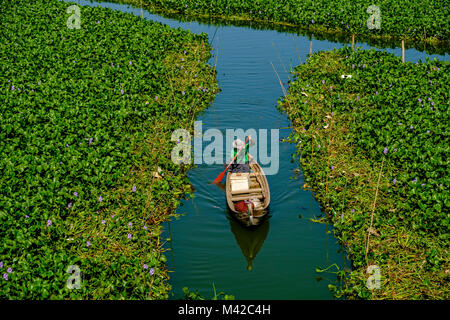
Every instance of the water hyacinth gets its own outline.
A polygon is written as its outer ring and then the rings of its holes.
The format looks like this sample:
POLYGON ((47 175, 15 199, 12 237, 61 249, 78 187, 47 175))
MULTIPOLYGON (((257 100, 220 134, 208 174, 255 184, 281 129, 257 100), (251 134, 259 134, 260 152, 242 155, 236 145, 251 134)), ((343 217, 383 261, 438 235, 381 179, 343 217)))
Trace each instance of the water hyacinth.
POLYGON ((0 269, 3 268, 3 261, 0 261, 0 269))
POLYGON ((104 201, 103 200, 102 196, 99 196, 98 201, 100 202, 104 201))
POLYGON ((107 223, 105 222, 107 221, 103 220, 100 222, 104 225, 107 223))
POLYGON ((8 275, 9 274, 5 273, 3 275, 4 280, 8 281, 8 275))
POLYGON ((87 241, 86 244, 87 247, 90 247, 91 246, 91 242, 89 241, 87 241))
POLYGON ((129 232, 127 236, 128 239, 132 239, 132 236, 129 232))
POLYGON ((77 197, 78 197, 78 193, 76 192, 74 192, 74 196, 77 197))
POLYGON ((137 192, 136 191, 136 185, 133 185, 132 190, 133 193, 137 192))
POLYGON ((144 264, 143 267, 144 269, 148 269, 148 265, 146 264, 144 264))
POLYGON ((129 229, 130 228, 132 228, 132 223, 130 221, 128 224, 129 229))
POLYGON ((69 203, 68 205, 68 209, 70 209, 72 207, 72 203, 69 203))
POLYGON ((394 178, 392 182, 393 182, 394 186, 395 185, 397 181, 398 180, 394 178))
POLYGON ((52 225, 52 221, 51 220, 47 220, 47 226, 51 226, 52 225))
POLYGON ((150 268, 150 272, 149 270, 151 276, 153 276, 155 272, 156 271, 152 268, 150 268))
POLYGON ((389 148, 385 147, 383 152, 385 153, 383 154, 387 154, 388 153, 388 149, 389 148))

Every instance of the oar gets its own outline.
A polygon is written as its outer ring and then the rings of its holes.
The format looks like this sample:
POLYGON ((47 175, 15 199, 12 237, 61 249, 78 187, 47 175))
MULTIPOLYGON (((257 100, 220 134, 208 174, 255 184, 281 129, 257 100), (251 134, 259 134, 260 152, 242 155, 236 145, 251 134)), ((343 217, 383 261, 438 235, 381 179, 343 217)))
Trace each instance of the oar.
POLYGON ((227 171, 230 166, 234 161, 245 146, 250 137, 249 135, 246 140, 243 147, 241 147, 229 164, 224 171, 220 173, 214 181, 216 184, 221 182, 221 181, 224 177, 226 171, 227 171))

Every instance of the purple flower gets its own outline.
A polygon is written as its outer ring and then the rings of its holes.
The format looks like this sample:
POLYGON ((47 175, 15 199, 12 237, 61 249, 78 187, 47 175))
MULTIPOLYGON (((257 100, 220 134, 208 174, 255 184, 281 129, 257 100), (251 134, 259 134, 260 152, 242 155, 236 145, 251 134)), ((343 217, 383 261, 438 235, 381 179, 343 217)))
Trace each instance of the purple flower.
POLYGON ((11 90, 14 91, 15 89, 15 87, 13 86, 11 86, 11 90))
POLYGON ((394 152, 397 152, 397 150, 398 149, 394 148, 394 152))
POLYGON ((78 193, 76 192, 74 192, 74 196, 77 197, 78 197, 78 193))
POLYGON ((68 209, 70 209, 72 207, 72 203, 69 203, 68 205, 68 209))
POLYGON ((155 272, 153 268, 150 268, 150 275, 153 276, 155 272))
POLYGON ((411 124, 410 129, 413 129, 413 126, 411 124))
POLYGON ((127 238, 130 239, 132 238, 132 236, 129 232, 127 238))
POLYGON ((422 183, 421 187, 422 185, 422 187, 426 185, 425 183, 422 183))
POLYGON ((129 229, 130 228, 132 228, 132 223, 130 221, 128 224, 129 229))
POLYGON ((92 136, 89 140, 89 145, 91 145, 93 141, 93 140, 92 136))
POLYGON ((136 186, 134 185, 133 184, 132 191, 133 192, 135 193, 136 191, 136 186))
POLYGON ((325 84, 325 80, 322 80, 322 84, 325 84))
POLYGON ((144 264, 143 267, 144 269, 148 269, 148 265, 146 264, 144 264))
POLYGON ((98 201, 101 202, 102 202, 103 199, 102 196, 99 196, 98 201))
POLYGON ((330 88, 331 92, 333 89, 333 87, 331 85, 330 88))
POLYGON ((356 212, 355 211, 355 209, 352 209, 352 213, 356 212))
POLYGON ((0 261, 0 269, 3 268, 3 261, 0 261))
POLYGON ((105 222, 107 221, 103 220, 100 222, 104 225, 107 223, 105 222))
POLYGON ((124 94, 124 90, 122 88, 121 90, 121 94, 123 95, 124 94))
POLYGON ((91 245, 90 241, 87 241, 86 244, 87 247, 91 246, 91 245))
POLYGON ((392 182, 393 182, 394 186, 395 185, 397 181, 398 180, 394 178, 392 182))
POLYGON ((331 166, 331 170, 334 170, 335 167, 333 166, 331 166))
POLYGON ((383 152, 385 153, 383 154, 387 154, 388 153, 388 149, 389 148, 385 147, 383 152))
POLYGON ((99 24, 99 21, 95 22, 98 24, 99 24))
POLYGON ((321 147, 320 143, 318 146, 318 149, 322 148, 321 147))
POLYGON ((417 182, 417 178, 415 178, 411 181, 415 183, 417 182))
POLYGON ((418 98, 418 102, 421 103, 422 103, 422 102, 421 98, 418 98))
POLYGON ((430 130, 427 130, 427 133, 430 133, 430 130))
POLYGON ((147 230, 147 226, 144 225, 143 228, 145 230, 147 230))
POLYGON ((3 277, 7 282, 8 280, 8 275, 9 274, 5 273, 4 272, 3 277))
POLYGON ((182 95, 185 95, 185 91, 182 91, 182 95))
POLYGON ((41 83, 41 81, 39 81, 38 84, 39 86, 41 83))
POLYGON ((132 65, 132 61, 129 61, 129 65, 132 65))

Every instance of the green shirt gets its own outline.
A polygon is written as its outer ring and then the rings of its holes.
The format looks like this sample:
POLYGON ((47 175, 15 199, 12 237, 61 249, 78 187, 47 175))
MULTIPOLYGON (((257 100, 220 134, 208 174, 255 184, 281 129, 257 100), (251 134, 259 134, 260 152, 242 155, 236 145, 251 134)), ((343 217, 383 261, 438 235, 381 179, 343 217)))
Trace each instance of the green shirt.
MULTIPOLYGON (((249 144, 247 143, 244 148, 244 150, 241 150, 241 151, 238 156, 234 161, 235 163, 240 164, 248 163, 249 162, 248 157, 249 148, 249 144)), ((233 148, 231 151, 231 159, 233 159, 236 155, 239 150, 238 148, 233 148)))

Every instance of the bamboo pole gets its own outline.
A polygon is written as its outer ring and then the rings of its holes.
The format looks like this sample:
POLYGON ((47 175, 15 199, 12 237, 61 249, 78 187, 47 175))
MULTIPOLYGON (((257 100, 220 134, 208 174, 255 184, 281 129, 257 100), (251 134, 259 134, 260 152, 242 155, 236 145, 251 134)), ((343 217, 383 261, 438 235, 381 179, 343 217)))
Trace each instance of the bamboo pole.
POLYGON ((313 43, 311 39, 310 46, 309 54, 311 57, 312 53, 312 47, 313 43))
POLYGON ((366 263, 368 264, 368 257, 367 259, 368 254, 370 237, 370 233, 372 232, 373 219, 378 193, 381 176, 382 171, 385 158, 386 157, 383 157, 381 166, 378 178, 377 186, 376 187, 376 191, 373 204, 372 209, 370 224, 368 231, 367 238, 365 254, 366 263))
POLYGON ((355 40, 355 34, 352 34, 352 50, 354 50, 355 40))
POLYGON ((143 6, 142 5, 142 0, 140 0, 141 14, 142 18, 144 18, 143 6))
POLYGON ((406 40, 402 39, 402 62, 405 63, 405 41, 406 40))
POLYGON ((216 59, 215 63, 214 70, 216 70, 217 63, 219 52, 219 38, 218 36, 217 43, 217 48, 216 59))

